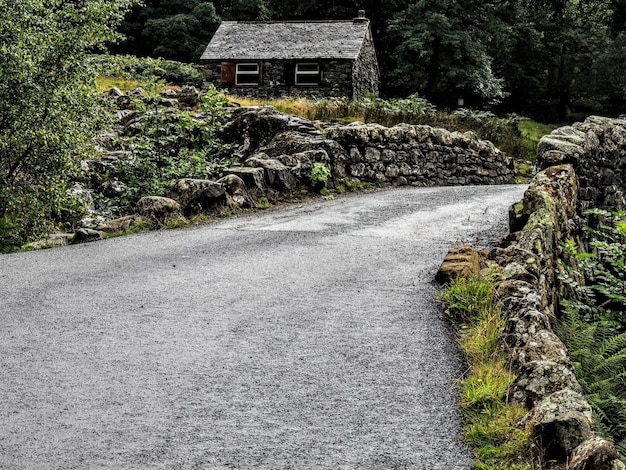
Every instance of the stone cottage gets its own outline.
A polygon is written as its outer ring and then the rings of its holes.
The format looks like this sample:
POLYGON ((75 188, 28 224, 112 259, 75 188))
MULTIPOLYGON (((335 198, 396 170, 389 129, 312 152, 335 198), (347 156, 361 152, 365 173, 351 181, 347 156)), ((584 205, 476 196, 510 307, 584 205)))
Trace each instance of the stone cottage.
POLYGON ((228 88, 233 94, 266 98, 286 96, 333 97, 363 98, 369 94, 379 95, 379 70, 369 21, 361 9, 357 18, 350 21, 325 21, 251 22, 227 21, 222 23, 208 45, 201 58, 208 81, 219 88, 228 88))

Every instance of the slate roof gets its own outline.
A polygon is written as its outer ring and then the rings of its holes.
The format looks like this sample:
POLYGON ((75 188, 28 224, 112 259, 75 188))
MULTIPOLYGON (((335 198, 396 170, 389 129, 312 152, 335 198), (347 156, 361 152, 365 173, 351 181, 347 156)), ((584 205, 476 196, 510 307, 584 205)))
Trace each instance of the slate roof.
POLYGON ((282 59, 356 59, 369 30, 369 21, 321 21, 299 22, 249 22, 227 21, 221 24, 202 55, 200 60, 259 60, 282 59))

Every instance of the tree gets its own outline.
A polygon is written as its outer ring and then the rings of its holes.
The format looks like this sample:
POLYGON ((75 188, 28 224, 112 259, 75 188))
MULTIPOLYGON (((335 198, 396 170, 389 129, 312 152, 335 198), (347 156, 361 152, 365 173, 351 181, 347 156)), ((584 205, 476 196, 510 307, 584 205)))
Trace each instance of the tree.
POLYGON ((79 172, 78 155, 92 149, 91 139, 96 121, 96 102, 93 95, 93 76, 85 64, 86 55, 118 37, 114 29, 134 0, 95 0, 73 1, 51 0, 2 0, 3 13, 0 20, 0 149, 0 226, 15 228, 10 235, 18 244, 45 233, 53 219, 69 222, 80 213, 80 207, 69 193, 69 176, 79 172))
POLYGON ((405 93, 419 91, 440 104, 454 104, 460 96, 481 104, 504 97, 501 79, 494 74, 492 65, 493 59, 489 54, 486 46, 488 38, 488 26, 493 19, 489 3, 473 0, 456 1, 446 0, 419 0, 410 4, 390 21, 390 29, 395 35, 397 46, 397 61, 395 79, 399 89, 405 93))
POLYGON ((185 62, 198 62, 201 54, 220 23, 221 19, 217 12, 213 2, 204 2, 200 0, 172 0, 168 1, 154 0, 148 0, 137 6, 127 15, 121 26, 120 30, 127 38, 123 43, 109 47, 114 52, 143 56, 158 57, 185 62))

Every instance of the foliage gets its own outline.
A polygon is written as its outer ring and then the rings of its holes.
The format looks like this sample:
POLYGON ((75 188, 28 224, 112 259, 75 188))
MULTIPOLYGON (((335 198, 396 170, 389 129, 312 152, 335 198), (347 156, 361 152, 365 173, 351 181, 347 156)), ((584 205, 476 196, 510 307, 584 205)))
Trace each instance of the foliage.
POLYGON ((311 171, 312 183, 314 186, 318 186, 325 187, 327 183, 329 176, 330 178, 331 173, 330 169, 324 164, 319 162, 315 162, 313 166, 311 171))
POLYGON ((72 196, 69 182, 77 172, 79 157, 94 150, 90 139, 98 125, 99 103, 91 94, 94 70, 86 64, 86 54, 117 38, 114 28, 134 1, 130 0, 67 2, 55 0, 5 0, 0 21, 0 123, 0 218, 6 231, 7 227, 14 227, 8 238, 3 234, 3 251, 9 245, 19 245, 44 234, 55 220, 70 225, 81 215, 82 205, 72 196))
POLYGON ((576 376, 584 391, 586 398, 592 406, 595 416, 596 430, 602 435, 614 441, 623 458, 626 458, 626 332, 616 333, 613 325, 602 321, 591 323, 582 320, 579 311, 570 307, 557 324, 556 331, 568 348, 576 371, 576 376))
POLYGON ((564 250, 570 261, 569 265, 563 263, 562 283, 570 291, 570 298, 562 302, 564 313, 557 325, 557 332, 567 346, 576 369, 576 374, 588 400, 593 408, 600 433, 615 441, 622 457, 626 456, 626 214, 595 209, 587 212, 597 228, 585 227, 590 240, 591 252, 580 251, 578 246, 571 240, 565 243, 564 250))
POLYGON ((472 468, 483 469, 503 468, 510 469, 531 469, 530 441, 526 432, 516 426, 526 412, 523 407, 506 403, 506 391, 515 378, 505 365, 505 358, 498 341, 503 322, 500 307, 494 296, 496 284, 494 277, 490 276, 483 278, 477 275, 467 278, 461 277, 455 280, 443 294, 442 299, 448 313, 461 323, 461 331, 459 341, 469 363, 470 373, 463 381, 461 387, 461 400, 462 410, 465 420, 465 439, 471 446, 475 456, 472 468))
POLYGON ((591 241, 589 246, 593 252, 579 252, 579 247, 571 240, 564 244, 565 253, 575 262, 570 265, 565 265, 566 270, 561 281, 570 287, 572 298, 563 302, 566 308, 577 311, 582 319, 589 322, 608 322, 618 331, 626 331, 626 212, 610 212, 594 209, 585 214, 597 217, 598 228, 585 227, 591 241))
POLYGON ((221 20, 350 20, 362 7, 370 21, 380 67, 383 97, 407 96, 417 92, 445 109, 455 109, 459 97, 470 107, 492 106, 502 114, 515 113, 550 122, 560 122, 581 114, 620 114, 626 104, 625 68, 626 60, 626 8, 624 0, 497 0, 493 1, 407 0, 311 0, 304 2, 281 0, 177 0, 166 2, 147 0, 127 16, 122 31, 128 38, 122 45, 112 47, 113 52, 197 62, 203 50, 221 20))
POLYGON ((395 33, 398 61, 395 72, 395 80, 403 84, 413 83, 428 96, 441 103, 455 105, 457 98, 473 98, 478 105, 505 98, 503 79, 496 76, 492 67, 493 61, 487 50, 487 34, 489 23, 494 17, 488 4, 482 1, 468 0, 453 2, 446 0, 410 2, 406 8, 389 21, 391 33, 395 33), (468 12, 472 12, 472 19, 468 21, 468 12), (451 98, 452 102, 445 103, 451 98))
POLYGON ((216 10, 213 2, 205 2, 201 0, 178 0, 163 2, 156 0, 146 0, 131 11, 121 26, 121 32, 127 37, 123 43, 110 47, 114 52, 144 56, 160 57, 185 62, 197 62, 204 48, 217 28, 221 19, 216 10))
POLYGON ((192 111, 174 111, 158 106, 156 98, 150 106, 150 100, 138 99, 135 105, 140 115, 134 125, 136 132, 132 135, 120 138, 116 145, 120 148, 127 149, 123 157, 116 162, 119 180, 124 184, 125 192, 119 199, 115 212, 123 212, 144 196, 165 196, 180 178, 216 179, 222 176, 223 169, 233 163, 224 153, 228 148, 220 145, 216 135, 222 127, 226 115, 223 109, 226 99, 223 93, 212 87, 202 97, 200 113, 192 111))
POLYGON ((522 154, 527 156, 525 159, 532 162, 536 161, 537 148, 539 141, 542 137, 551 133, 555 129, 560 126, 553 124, 545 124, 529 119, 520 119, 518 125, 522 138, 522 154))
POLYGON ((139 81, 152 80, 158 80, 170 85, 192 85, 198 87, 202 87, 204 81, 202 73, 192 66, 184 63, 168 60, 149 58, 142 58, 133 56, 115 55, 117 56, 101 54, 89 56, 89 64, 93 66, 97 71, 99 75, 139 81))

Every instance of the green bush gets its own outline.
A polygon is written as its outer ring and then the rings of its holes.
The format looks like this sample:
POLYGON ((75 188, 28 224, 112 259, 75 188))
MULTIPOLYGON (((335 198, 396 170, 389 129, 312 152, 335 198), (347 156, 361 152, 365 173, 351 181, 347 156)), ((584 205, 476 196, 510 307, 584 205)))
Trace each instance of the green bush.
POLYGON ((324 164, 319 162, 315 162, 313 166, 311 171, 312 183, 315 186, 320 186, 325 188, 329 177, 331 176, 331 172, 329 168, 324 164))
POLYGON ((189 111, 170 112, 156 105, 153 107, 141 100, 136 103, 140 116, 135 126, 140 130, 135 135, 122 137, 117 144, 122 148, 132 149, 116 162, 119 180, 124 183, 126 190, 112 211, 121 213, 129 210, 143 196, 165 196, 180 178, 218 179, 222 175, 224 169, 234 163, 226 153, 229 149, 218 142, 217 135, 225 120, 224 106, 227 102, 224 93, 211 86, 203 96, 201 107, 202 116, 197 116, 195 112, 189 111))
POLYGON ((100 104, 93 94, 94 69, 86 62, 87 52, 92 51, 117 38, 115 29, 134 0, 89 0, 78 2, 48 2, 40 0, 10 0, 5 2, 0 22, 1 39, 0 44, 0 117, 0 219, 2 223, 2 250, 7 251, 46 234, 54 225, 61 223, 70 228, 82 214, 81 203, 72 195, 70 182, 80 172, 79 161, 94 152, 92 138, 100 125, 100 104))
POLYGON ((96 68, 101 75, 141 81, 147 78, 152 79, 156 79, 170 85, 192 85, 200 88, 203 84, 204 80, 202 73, 197 69, 191 65, 169 60, 149 58, 143 58, 126 55, 94 55, 89 58, 90 64, 96 68))

